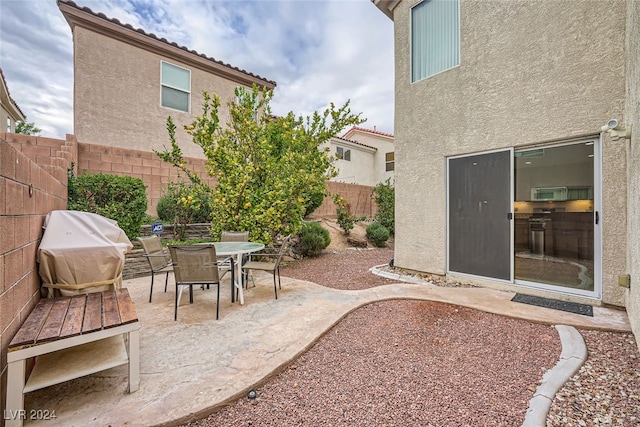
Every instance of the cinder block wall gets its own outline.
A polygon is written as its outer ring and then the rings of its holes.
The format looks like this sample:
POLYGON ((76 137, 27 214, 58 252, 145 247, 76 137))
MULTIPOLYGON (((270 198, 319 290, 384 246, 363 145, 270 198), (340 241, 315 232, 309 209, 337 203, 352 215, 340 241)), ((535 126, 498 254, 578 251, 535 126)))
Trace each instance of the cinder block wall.
POLYGON ((4 413, 7 377, 7 346, 40 297, 39 291, 40 283, 36 260, 36 251, 42 236, 43 221, 47 213, 53 210, 67 208, 67 168, 71 161, 75 148, 74 140, 61 141, 0 132, 0 379, 0 413, 4 413), (20 146, 21 150, 17 150, 14 145, 20 146))
MULTIPOLYGON (((187 179, 179 169, 163 161, 154 152, 127 149, 79 142, 78 147, 78 160, 77 169, 78 173, 86 172, 93 173, 103 173, 123 176, 125 175, 142 179, 147 186, 148 206, 147 213, 153 216, 157 215, 156 207, 159 199, 167 188, 168 183, 187 179)), ((207 160, 196 158, 185 158, 187 166, 193 171, 197 172, 204 182, 213 185, 215 180, 209 177, 205 166, 207 160)))

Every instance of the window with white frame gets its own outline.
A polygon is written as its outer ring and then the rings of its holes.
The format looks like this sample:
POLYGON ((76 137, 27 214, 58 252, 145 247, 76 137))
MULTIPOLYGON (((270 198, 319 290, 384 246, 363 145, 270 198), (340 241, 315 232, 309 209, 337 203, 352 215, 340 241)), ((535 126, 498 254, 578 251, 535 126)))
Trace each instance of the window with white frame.
POLYGON ((162 61, 161 62, 161 105, 164 107, 186 112, 190 112, 190 70, 162 61))
POLYGON ((460 61, 460 35, 459 12, 459 0, 425 0, 411 8, 411 81, 415 82, 434 75, 459 65, 460 61))
POLYGON ((341 160, 349 161, 351 160, 350 151, 351 150, 347 149, 338 146, 337 148, 336 146, 336 155, 338 159, 343 159, 341 160))
POLYGON ((10 132, 12 132, 12 125, 11 118, 9 117, 7 117, 7 130, 5 131, 10 132))
POLYGON ((394 171, 394 152, 390 152, 385 154, 385 163, 386 167, 385 170, 388 171, 394 171))

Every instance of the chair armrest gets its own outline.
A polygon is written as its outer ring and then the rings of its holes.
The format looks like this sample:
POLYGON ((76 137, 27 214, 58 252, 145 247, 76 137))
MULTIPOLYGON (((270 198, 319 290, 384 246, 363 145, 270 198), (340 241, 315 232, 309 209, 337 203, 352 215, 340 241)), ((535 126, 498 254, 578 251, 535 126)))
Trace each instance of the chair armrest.
POLYGON ((223 259, 219 259, 216 261, 216 265, 222 265, 230 263, 233 267, 234 261, 233 256, 229 256, 223 259))
POLYGON ((165 253, 161 254, 143 254, 144 257, 148 258, 157 257, 161 257, 165 258, 169 256, 169 254, 168 253, 165 253))

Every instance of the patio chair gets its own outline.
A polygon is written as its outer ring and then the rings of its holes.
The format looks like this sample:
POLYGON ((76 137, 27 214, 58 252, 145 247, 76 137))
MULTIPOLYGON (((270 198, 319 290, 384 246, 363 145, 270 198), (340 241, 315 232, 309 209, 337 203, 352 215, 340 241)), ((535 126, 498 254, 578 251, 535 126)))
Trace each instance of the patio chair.
POLYGON ((171 245, 169 248, 173 264, 176 286, 174 320, 177 320, 178 303, 182 292, 181 286, 189 286, 190 303, 193 303, 193 286, 203 286, 217 285, 216 314, 216 319, 219 319, 220 282, 226 271, 220 272, 220 267, 224 267, 227 271, 231 271, 231 281, 234 281, 233 257, 229 257, 219 261, 216 255, 215 246, 211 245, 171 245))
POLYGON ((169 254, 162 247, 161 239, 156 234, 151 236, 139 237, 137 239, 142 245, 144 252, 143 256, 147 258, 151 269, 151 282, 149 302, 152 302, 152 297, 155 273, 166 273, 165 280, 165 292, 167 291, 168 277, 173 270, 171 259, 169 254))
MULTIPOLYGON (((221 242, 249 242, 249 231, 222 231, 221 238, 221 242)), ((242 278, 242 285, 246 287, 248 280, 248 273, 243 271, 242 278)), ((243 255, 242 260, 242 265, 244 265, 248 259, 247 255, 243 255)))
POLYGON ((248 242, 249 231, 222 231, 221 238, 221 242, 248 242))
POLYGON ((282 257, 288 250, 290 242, 290 237, 286 237, 283 242, 280 248, 267 248, 260 252, 252 253, 249 257, 248 261, 243 265, 243 270, 256 270, 268 272, 272 274, 273 278, 275 297, 277 300, 277 288, 281 288, 280 270, 279 269, 282 257), (278 277, 278 287, 276 287, 276 273, 278 277))

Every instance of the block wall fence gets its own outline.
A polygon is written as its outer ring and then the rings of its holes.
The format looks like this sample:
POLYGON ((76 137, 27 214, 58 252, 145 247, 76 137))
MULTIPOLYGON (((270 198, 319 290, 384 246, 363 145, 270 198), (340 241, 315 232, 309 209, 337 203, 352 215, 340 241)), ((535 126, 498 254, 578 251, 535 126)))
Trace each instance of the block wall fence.
MULTIPOLYGON (((12 338, 40 298, 39 288, 41 284, 36 263, 36 252, 42 236, 42 226, 46 214, 53 210, 65 209, 67 205, 67 169, 73 160, 76 147, 73 138, 63 141, 44 138, 38 138, 40 147, 26 155, 6 140, 12 140, 12 134, 0 134, 0 392, 0 414, 4 414, 7 379, 7 348, 12 338), (46 156, 37 154, 38 150, 50 154, 46 156)), ((0 425, 4 426, 4 417, 0 417, 0 425)))
MULTIPOLYGON (((36 260, 36 252, 42 236, 42 226, 46 215, 53 210, 67 209, 67 172, 73 166, 74 173, 104 173, 141 178, 146 184, 149 203, 147 213, 156 217, 156 204, 170 182, 179 180, 179 171, 151 152, 118 148, 78 142, 74 135, 66 135, 65 140, 0 132, 0 366, 1 380, 0 413, 4 413, 6 386, 7 346, 40 297, 40 281, 36 260)), ((377 210, 370 196, 372 187, 336 182, 327 182, 329 192, 340 194, 350 202, 353 215, 371 217, 377 210)), ((313 214, 313 218, 336 217, 335 205, 330 197, 326 197, 319 209, 313 214)), ((186 163, 211 185, 215 181, 207 176, 204 159, 188 158, 186 163)), ((4 419, 0 416, 0 427, 4 425, 4 419)))

